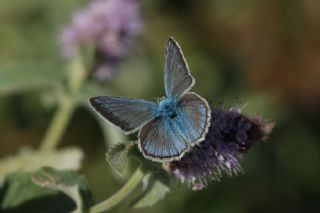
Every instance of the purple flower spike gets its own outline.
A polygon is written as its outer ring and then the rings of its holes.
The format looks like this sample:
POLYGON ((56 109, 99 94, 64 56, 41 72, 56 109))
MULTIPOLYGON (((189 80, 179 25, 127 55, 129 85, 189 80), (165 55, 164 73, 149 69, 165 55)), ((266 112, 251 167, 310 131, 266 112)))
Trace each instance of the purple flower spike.
POLYGON ((112 66, 115 64, 110 62, 119 61, 128 55, 130 51, 134 46, 137 37, 141 35, 143 26, 143 24, 139 5, 137 0, 91 0, 86 8, 79 11, 73 18, 72 23, 63 30, 60 36, 60 40, 63 57, 68 58, 73 57, 78 52, 81 47, 91 45, 96 47, 100 58, 104 58, 103 67, 98 69, 100 73, 96 75, 104 81, 115 73, 107 73, 115 68, 105 68, 106 65, 112 66), (104 74, 100 72, 108 72, 104 74))
POLYGON ((211 118, 211 126, 204 141, 191 149, 189 153, 188 153, 178 161, 169 162, 164 167, 182 182, 192 185, 192 190, 200 190, 206 187, 208 180, 219 180, 223 172, 224 172, 231 176, 237 174, 242 171, 240 163, 244 153, 249 150, 255 141, 265 140, 271 132, 274 125, 274 123, 266 123, 259 117, 248 117, 241 114, 240 110, 236 108, 225 110, 217 109, 213 108, 211 118))

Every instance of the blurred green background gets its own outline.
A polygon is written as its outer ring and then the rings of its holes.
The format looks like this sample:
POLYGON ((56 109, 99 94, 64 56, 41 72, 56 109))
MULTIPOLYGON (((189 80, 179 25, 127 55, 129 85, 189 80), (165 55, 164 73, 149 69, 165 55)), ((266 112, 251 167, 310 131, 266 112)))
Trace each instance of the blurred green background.
MULTIPOLYGON (((144 34, 139 40, 136 51, 121 64, 121 72, 115 79, 102 86, 110 88, 118 95, 145 98, 161 97, 164 93, 162 76, 164 47, 168 36, 174 36, 181 45, 192 72, 197 81, 193 90, 216 103, 223 102, 230 106, 236 103, 244 106, 243 111, 249 115, 260 115, 266 119, 275 121, 277 125, 266 143, 260 143, 253 147, 243 161, 244 174, 233 178, 226 177, 217 183, 211 183, 207 189, 199 192, 193 192, 186 186, 182 185, 172 189, 172 193, 152 207, 138 210, 129 210, 126 201, 111 212, 214 212, 218 213, 245 212, 320 212, 320 23, 320 0, 246 0, 242 1, 222 0, 185 1, 181 0, 148 1, 141 1, 145 22, 144 34)), ((54 1, 42 0, 0 0, 0 70, 9 66, 22 75, 26 69, 46 72, 51 76, 64 75, 64 61, 59 54, 58 35, 64 25, 70 22, 73 12, 87 2, 83 0, 58 0, 54 1)), ((16 154, 21 147, 30 146, 37 148, 55 111, 53 94, 45 90, 30 89, 23 91, 6 90, 6 83, 0 77, 0 157, 16 154)), ((96 201, 100 201, 108 197, 119 189, 125 180, 119 179, 113 174, 105 160, 106 145, 103 139, 103 135, 94 117, 85 108, 78 108, 75 113, 59 147, 80 146, 85 152, 84 165, 81 171, 86 177, 92 189, 96 201)))

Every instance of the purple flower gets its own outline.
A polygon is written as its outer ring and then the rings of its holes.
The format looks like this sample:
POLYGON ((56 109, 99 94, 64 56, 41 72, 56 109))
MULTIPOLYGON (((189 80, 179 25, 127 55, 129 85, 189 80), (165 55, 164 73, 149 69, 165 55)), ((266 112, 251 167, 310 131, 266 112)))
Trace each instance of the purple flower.
POLYGON ((239 109, 235 108, 224 110, 213 108, 211 118, 211 126, 204 141, 190 150, 184 157, 178 161, 169 162, 164 167, 182 182, 192 185, 192 190, 200 190, 206 187, 208 179, 219 180, 223 172, 227 173, 229 175, 236 175, 242 171, 240 163, 244 153, 249 150, 255 141, 267 139, 275 123, 264 123, 260 117, 248 117, 242 114, 239 109))
POLYGON ((102 64, 102 68, 97 69, 99 72, 98 76, 105 78, 111 77, 113 68, 106 68, 106 66, 115 66, 115 63, 126 57, 135 44, 136 39, 142 32, 143 24, 139 5, 137 0, 91 0, 87 6, 87 7, 77 12, 77 13, 73 18, 72 23, 63 30, 60 36, 60 39, 63 56, 69 58, 75 55, 81 47, 90 46, 95 46, 100 59, 97 61, 102 64), (101 74, 101 72, 108 72, 105 74, 101 74), (103 58, 103 64, 101 62, 103 58))

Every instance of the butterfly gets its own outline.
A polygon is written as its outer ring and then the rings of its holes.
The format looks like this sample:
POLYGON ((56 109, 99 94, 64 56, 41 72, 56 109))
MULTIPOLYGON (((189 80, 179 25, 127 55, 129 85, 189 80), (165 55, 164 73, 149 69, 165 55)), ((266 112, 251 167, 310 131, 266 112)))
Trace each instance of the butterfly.
POLYGON ((138 137, 138 145, 139 149, 146 158, 154 161, 163 162, 177 160, 181 159, 189 149, 203 141, 209 129, 211 112, 210 108, 206 100, 196 93, 188 92, 195 83, 195 79, 191 74, 179 44, 170 36, 165 49, 164 78, 164 83, 166 96, 158 103, 142 99, 129 98, 125 97, 107 96, 94 97, 89 99, 90 104, 101 116, 112 124, 121 129, 124 133, 129 134, 139 130, 138 137))

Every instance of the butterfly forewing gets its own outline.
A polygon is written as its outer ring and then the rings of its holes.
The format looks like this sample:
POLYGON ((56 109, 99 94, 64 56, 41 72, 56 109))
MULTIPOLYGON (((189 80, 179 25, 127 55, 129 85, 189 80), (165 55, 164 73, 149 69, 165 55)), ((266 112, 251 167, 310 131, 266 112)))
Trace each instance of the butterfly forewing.
POLYGON ((139 133, 139 146, 144 156, 152 160, 163 161, 178 160, 193 146, 197 144, 203 140, 208 130, 210 123, 210 110, 206 101, 196 94, 192 93, 187 93, 182 96, 178 104, 177 112, 177 116, 173 118, 167 117, 158 117, 150 121, 145 125, 143 127, 139 133))
POLYGON ((169 38, 165 51, 164 77, 165 90, 167 96, 172 98, 181 96, 185 92, 189 90, 194 84, 194 79, 189 70, 188 66, 181 50, 177 42, 173 38, 169 38))
POLYGON ((127 133, 130 133, 138 129, 147 122, 152 119, 156 116, 157 107, 156 103, 141 99, 137 99, 122 97, 104 96, 102 97, 98 97, 90 98, 89 102, 94 109, 104 118, 127 133))

